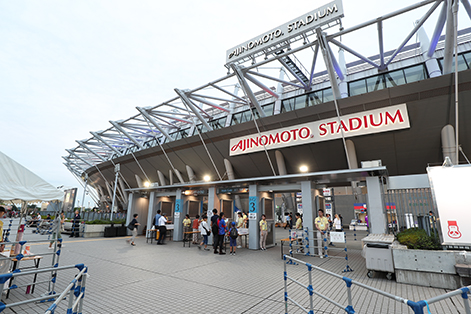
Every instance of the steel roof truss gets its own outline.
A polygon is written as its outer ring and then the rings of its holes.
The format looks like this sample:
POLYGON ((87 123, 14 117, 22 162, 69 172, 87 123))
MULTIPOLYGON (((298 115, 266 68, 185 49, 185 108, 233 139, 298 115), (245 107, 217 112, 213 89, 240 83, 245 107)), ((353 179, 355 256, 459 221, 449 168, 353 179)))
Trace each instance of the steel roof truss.
POLYGON ((209 131, 212 131, 213 129, 204 118, 203 118, 198 109, 202 110, 201 109, 196 107, 183 91, 180 90, 176 88, 173 90, 179 95, 183 102, 196 116, 209 131))
MULTIPOLYGON (((138 107, 135 108, 143 115, 143 116, 146 120, 157 128, 170 142, 171 138, 165 130, 153 119, 145 109, 138 107)), ((153 136, 156 137, 156 135, 153 136)))
POLYGON ((272 89, 268 87, 264 84, 249 74, 245 72, 244 76, 253 83, 258 86, 266 92, 271 95, 277 99, 280 97, 277 93, 275 93, 272 89))
POLYGON ((258 72, 252 71, 245 72, 253 75, 260 76, 260 77, 272 80, 285 84, 293 86, 298 88, 303 89, 304 87, 300 85, 298 85, 289 81, 284 80, 270 76, 258 72))
MULTIPOLYGON (((222 111, 229 112, 230 110, 226 108, 220 106, 205 99, 197 96, 195 95, 189 94, 188 97, 193 100, 203 103, 212 107, 218 109, 222 111)), ((203 97, 205 97, 204 95, 203 97)))
POLYGON ((257 110, 261 118, 262 117, 266 117, 265 113, 258 102, 253 92, 247 82, 244 76, 244 74, 240 67, 235 64, 231 64, 231 66, 238 79, 242 89, 247 98, 249 99, 252 104, 257 110))

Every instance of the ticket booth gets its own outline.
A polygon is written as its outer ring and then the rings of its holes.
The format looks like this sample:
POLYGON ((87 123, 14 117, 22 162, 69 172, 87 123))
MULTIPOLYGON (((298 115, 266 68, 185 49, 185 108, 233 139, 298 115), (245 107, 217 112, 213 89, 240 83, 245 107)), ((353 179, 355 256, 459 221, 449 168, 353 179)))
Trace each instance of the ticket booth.
POLYGON ((273 198, 263 197, 262 200, 262 214, 265 214, 267 222, 268 233, 266 243, 267 246, 271 246, 275 245, 275 213, 274 202, 273 198))

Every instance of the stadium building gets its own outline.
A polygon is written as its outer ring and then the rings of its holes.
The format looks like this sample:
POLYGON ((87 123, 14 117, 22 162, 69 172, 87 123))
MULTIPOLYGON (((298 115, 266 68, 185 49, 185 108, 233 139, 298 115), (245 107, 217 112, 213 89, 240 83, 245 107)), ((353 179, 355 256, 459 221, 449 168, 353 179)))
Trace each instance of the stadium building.
MULTIPOLYGON (((342 26, 343 8, 341 0, 336 0, 227 50, 225 63, 228 75, 193 89, 175 89, 176 97, 149 108, 137 107, 137 114, 120 121, 110 121, 111 126, 103 131, 92 131, 90 139, 82 140, 64 157, 67 168, 86 185, 95 188, 101 206, 127 210, 128 218, 139 212, 142 228, 150 228, 157 208, 169 215, 174 223, 174 241, 182 240, 182 221, 186 213, 193 217, 216 207, 233 220, 237 209, 248 212, 250 221, 258 221, 264 212, 271 226, 268 243, 274 241, 274 225, 287 212, 303 212, 304 226, 313 230, 313 221, 320 207, 331 213, 341 213, 347 226, 351 220, 363 221, 367 209, 373 233, 394 232, 416 224, 434 208, 426 172, 427 165, 441 165, 447 156, 454 165, 466 161, 471 145, 470 129, 471 111, 466 105, 471 99, 471 29, 457 29, 454 23, 459 8, 471 16, 471 9, 468 0, 449 5, 449 1, 424 1, 352 27, 342 26), (401 34, 402 41, 395 50, 385 51, 386 37, 382 26, 412 12, 421 12, 409 33, 401 34), (366 27, 376 31, 374 41, 354 40, 366 27), (423 26, 433 18, 434 33, 427 34, 423 26), (346 54, 356 60, 346 63, 346 54), (356 50, 352 42, 359 42, 356 50)), ((258 224, 252 223, 249 227, 251 249, 258 249, 258 224)))

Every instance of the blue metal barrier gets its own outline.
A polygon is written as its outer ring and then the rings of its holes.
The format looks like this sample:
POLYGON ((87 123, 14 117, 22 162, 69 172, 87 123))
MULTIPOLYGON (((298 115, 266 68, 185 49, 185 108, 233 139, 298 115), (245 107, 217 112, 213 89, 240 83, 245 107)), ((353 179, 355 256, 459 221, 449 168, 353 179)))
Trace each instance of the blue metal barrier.
POLYGON ((415 302, 386 292, 372 287, 351 279, 334 273, 294 258, 290 256, 284 255, 284 269, 284 291, 285 313, 288 314, 288 304, 290 302, 307 313, 314 313, 313 300, 313 294, 327 301, 333 305, 342 309, 348 314, 352 314, 356 313, 353 307, 353 302, 351 290, 352 285, 358 286, 398 302, 406 304, 410 307, 414 314, 424 314, 424 307, 428 307, 428 305, 454 296, 461 295, 466 314, 471 314, 471 310, 469 305, 468 296, 470 292, 471 286, 464 287, 426 300, 422 300, 415 302), (312 270, 316 270, 324 273, 344 281, 346 285, 347 300, 348 304, 342 304, 322 294, 314 289, 312 283, 312 270), (288 280, 306 289, 309 294, 309 298, 310 308, 304 308, 300 303, 296 301, 288 295, 288 280), (302 283, 298 280, 288 276, 287 269, 287 264, 296 265, 303 265, 307 267, 309 281, 308 285, 302 283))
POLYGON ((82 310, 83 300, 85 293, 85 289, 86 277, 88 269, 84 264, 78 264, 76 265, 62 266, 60 267, 43 269, 25 272, 10 273, 2 274, 0 276, 0 287, 4 287, 5 283, 10 279, 17 277, 40 273, 70 269, 76 268, 80 271, 60 295, 54 292, 51 292, 45 296, 18 302, 7 304, 0 302, 0 313, 7 309, 31 303, 51 301, 55 301, 46 311, 47 314, 53 314, 56 309, 58 304, 68 295, 69 299, 69 305, 66 313, 74 313, 81 314, 82 310))

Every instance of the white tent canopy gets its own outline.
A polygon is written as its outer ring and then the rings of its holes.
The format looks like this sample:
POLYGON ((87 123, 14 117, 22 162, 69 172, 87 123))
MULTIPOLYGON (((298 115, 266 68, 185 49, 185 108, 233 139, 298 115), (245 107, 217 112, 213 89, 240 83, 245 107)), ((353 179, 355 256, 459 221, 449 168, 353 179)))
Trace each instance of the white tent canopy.
POLYGON ((48 183, 38 176, 18 163, 1 152, 0 153, 0 200, 4 201, 19 202, 17 201, 29 202, 52 201, 62 201, 64 197, 64 192, 55 188, 55 187, 48 183))

